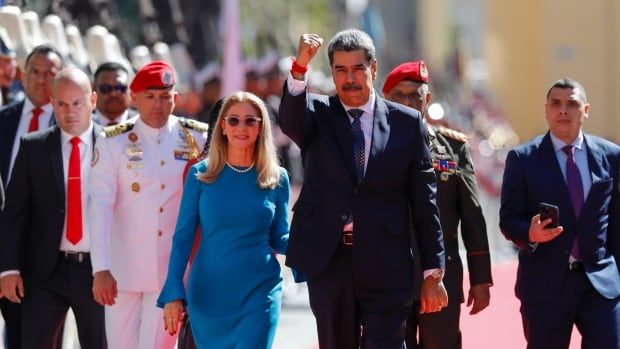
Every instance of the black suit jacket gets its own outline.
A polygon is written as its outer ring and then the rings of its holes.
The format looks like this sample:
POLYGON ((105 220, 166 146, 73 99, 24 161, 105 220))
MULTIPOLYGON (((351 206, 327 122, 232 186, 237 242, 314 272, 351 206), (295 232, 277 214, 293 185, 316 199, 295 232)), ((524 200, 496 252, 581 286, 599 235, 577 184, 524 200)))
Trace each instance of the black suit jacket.
POLYGON ((597 136, 584 135, 592 186, 585 200, 580 217, 575 216, 566 182, 562 174, 549 133, 544 136, 538 137, 510 151, 507 157, 503 180, 500 213, 500 227, 503 234, 521 248, 519 252, 519 267, 516 284, 516 294, 522 301, 533 302, 546 301, 557 298, 568 274, 568 263, 570 251, 575 234, 579 234, 579 247, 586 274, 594 287, 601 295, 610 299, 620 296, 620 277, 616 260, 620 255, 620 227, 617 223, 618 209, 618 177, 620 162, 620 147, 597 136), (538 213, 541 201, 559 206, 560 222, 564 229, 562 233, 551 241, 539 244, 535 250, 530 247, 528 235, 531 218, 538 213))
MULTIPOLYGON (((14 142, 17 135, 17 130, 25 102, 24 99, 20 101, 5 106, 0 109, 0 175, 5 186, 8 184, 9 168, 14 142)), ((56 124, 53 114, 49 126, 52 126, 56 124)))
POLYGON ((330 97, 304 93, 292 97, 285 86, 279 113, 280 128, 301 148, 304 165, 304 183, 298 200, 295 204, 286 264, 310 275, 317 274, 327 268, 341 240, 341 235, 349 214, 353 213, 355 231, 353 253, 353 263, 358 285, 371 288, 397 288, 410 287, 413 282, 411 244, 413 236, 410 222, 416 230, 416 236, 422 252, 421 260, 423 269, 444 268, 444 253, 442 236, 435 199, 435 177, 431 162, 425 127, 418 112, 383 99, 377 95, 374 114, 371 149, 364 179, 358 185, 353 161, 351 123, 338 97, 330 97))
MULTIPOLYGON (((7 188, 6 197, 6 205, 0 220, 0 271, 19 270, 25 282, 31 284, 43 281, 50 275, 56 264, 66 215, 65 210, 65 186, 61 145, 61 134, 58 125, 44 130, 27 134, 22 137, 20 148, 15 162, 11 181, 7 188)), ((98 132, 102 129, 96 125, 92 133, 98 132)))

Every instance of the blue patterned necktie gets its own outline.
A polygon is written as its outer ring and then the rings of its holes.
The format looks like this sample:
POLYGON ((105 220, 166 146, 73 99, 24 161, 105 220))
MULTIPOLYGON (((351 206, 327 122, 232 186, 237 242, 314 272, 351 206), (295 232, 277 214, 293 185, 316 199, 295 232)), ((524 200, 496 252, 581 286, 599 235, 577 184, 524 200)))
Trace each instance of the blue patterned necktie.
POLYGON ((365 158, 365 141, 363 131, 362 131, 360 118, 363 114, 363 110, 359 109, 348 109, 348 114, 354 119, 351 125, 352 134, 353 138, 353 153, 358 183, 362 180, 364 176, 365 158))
MULTIPOLYGON (((583 182, 578 168, 574 159, 574 146, 569 145, 562 148, 562 150, 567 154, 566 169, 566 180, 572 204, 576 218, 579 219, 584 202, 583 182)), ((572 244, 571 255, 578 261, 580 256, 577 235, 572 244)))

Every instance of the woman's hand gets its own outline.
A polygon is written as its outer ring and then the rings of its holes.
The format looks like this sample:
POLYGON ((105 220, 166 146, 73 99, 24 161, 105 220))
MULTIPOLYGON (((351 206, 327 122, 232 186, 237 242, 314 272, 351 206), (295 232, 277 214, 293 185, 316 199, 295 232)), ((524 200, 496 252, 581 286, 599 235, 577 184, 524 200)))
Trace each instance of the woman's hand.
POLYGON ((164 318, 163 316, 165 330, 171 335, 176 334, 181 318, 184 309, 182 300, 180 298, 176 300, 165 304, 164 309, 164 318))

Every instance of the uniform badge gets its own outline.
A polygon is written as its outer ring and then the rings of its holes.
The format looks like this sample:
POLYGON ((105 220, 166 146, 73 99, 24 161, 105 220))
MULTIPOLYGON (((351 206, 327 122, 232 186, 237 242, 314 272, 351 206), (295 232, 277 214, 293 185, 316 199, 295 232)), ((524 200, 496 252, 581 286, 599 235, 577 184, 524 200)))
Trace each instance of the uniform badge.
POLYGON ((133 143, 135 143, 138 139, 138 137, 136 133, 134 132, 132 132, 128 134, 128 139, 133 143))
POLYGON ((443 181, 448 181, 449 179, 449 174, 446 172, 442 172, 440 175, 440 179, 443 181))
POLYGON ((188 161, 190 158, 190 152, 185 150, 174 150, 174 156, 175 160, 188 161))
MULTIPOLYGON (((132 132, 128 134, 128 138, 130 142, 127 147, 126 152, 128 156, 130 162, 138 162, 143 160, 142 156, 143 152, 138 143, 136 143, 138 139, 138 135, 134 132, 132 132)), ((137 168, 142 168, 143 166, 139 167, 134 167, 137 168)), ((128 163, 128 167, 129 169, 129 165, 128 163)))
POLYGON ((144 163, 140 162, 130 162, 128 163, 127 164, 127 169, 129 170, 133 170, 140 169, 144 168, 144 163))
POLYGON ((139 192, 140 190, 140 184, 136 182, 133 182, 131 185, 131 190, 134 192, 139 192))
POLYGON ((442 159, 433 159, 433 167, 435 171, 438 171, 443 173, 452 174, 456 173, 456 163, 457 162, 448 160, 442 159))
POLYGON ((161 80, 162 84, 166 85, 171 85, 173 79, 172 74, 170 71, 166 70, 161 74, 161 80))
POLYGON ((419 67, 420 78, 421 76, 424 80, 428 79, 429 73, 428 75, 428 70, 425 64, 421 63, 419 67))

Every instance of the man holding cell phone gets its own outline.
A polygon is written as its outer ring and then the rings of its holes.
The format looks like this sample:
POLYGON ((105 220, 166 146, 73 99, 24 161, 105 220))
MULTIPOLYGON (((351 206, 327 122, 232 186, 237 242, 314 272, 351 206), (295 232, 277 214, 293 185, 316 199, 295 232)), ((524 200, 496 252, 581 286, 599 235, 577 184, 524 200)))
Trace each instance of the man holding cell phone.
POLYGON ((620 252, 619 227, 609 219, 618 215, 618 175, 620 159, 620 147, 606 140, 582 132, 582 124, 587 119, 590 106, 583 86, 574 80, 566 78, 555 81, 548 91, 545 108, 549 132, 511 150, 507 156, 501 196, 500 225, 502 233, 519 247, 519 268, 515 289, 517 297, 521 300, 521 311, 525 335, 530 349, 543 348, 569 348, 572 327, 576 325, 583 338, 582 348, 620 348, 620 277, 615 256, 620 252))

